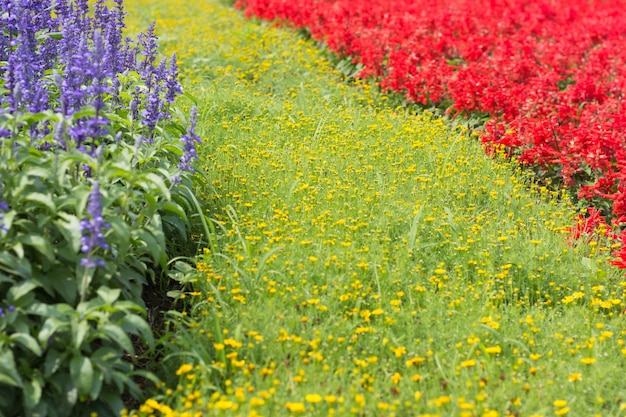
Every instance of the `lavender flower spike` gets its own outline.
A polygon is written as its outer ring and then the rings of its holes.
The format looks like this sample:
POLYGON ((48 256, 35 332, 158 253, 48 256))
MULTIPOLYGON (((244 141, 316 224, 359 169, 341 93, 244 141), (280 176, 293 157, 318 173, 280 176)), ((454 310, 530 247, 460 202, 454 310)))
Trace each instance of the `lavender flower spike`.
POLYGON ((169 70, 166 75, 166 102, 173 103, 178 95, 182 94, 182 88, 178 80, 178 68, 176 55, 177 54, 173 53, 170 59, 170 65, 169 70))
POLYGON ((95 257, 94 254, 98 249, 108 250, 109 246, 104 235, 104 230, 109 229, 110 225, 106 223, 103 217, 102 212, 101 194, 99 188, 99 184, 96 180, 92 187, 88 202, 87 211, 91 219, 83 219, 80 223, 82 236, 81 239, 81 252, 89 254, 81 260, 81 264, 88 268, 94 268, 97 266, 105 266, 105 261, 101 258, 95 257))
POLYGON ((190 125, 187 130, 186 134, 181 137, 180 141, 184 144, 183 149, 183 154, 178 165, 178 168, 184 171, 194 172, 194 168, 190 165, 193 159, 198 159, 195 147, 196 143, 200 143, 200 137, 195 133, 197 122, 197 107, 194 106, 191 110, 190 121, 190 125))

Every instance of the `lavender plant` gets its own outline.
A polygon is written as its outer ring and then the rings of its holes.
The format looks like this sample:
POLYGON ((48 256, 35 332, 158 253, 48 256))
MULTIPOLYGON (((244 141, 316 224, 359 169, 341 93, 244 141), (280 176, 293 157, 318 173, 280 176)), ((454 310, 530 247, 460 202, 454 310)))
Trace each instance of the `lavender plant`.
POLYGON ((176 99, 182 92, 175 55, 168 61, 158 56, 154 24, 136 41, 124 38, 123 0, 116 0, 109 7, 105 0, 97 0, 92 11, 87 0, 26 1, 0 0, 0 307, 0 417, 29 415, 65 416, 89 414, 120 415, 123 394, 141 395, 133 376, 155 379, 151 374, 135 369, 128 357, 133 357, 138 339, 149 349, 155 341, 146 319, 141 289, 150 281, 166 280, 172 254, 167 242, 189 236, 191 212, 198 204, 189 190, 199 136, 195 133, 197 116, 195 107, 186 128, 173 117, 176 99))

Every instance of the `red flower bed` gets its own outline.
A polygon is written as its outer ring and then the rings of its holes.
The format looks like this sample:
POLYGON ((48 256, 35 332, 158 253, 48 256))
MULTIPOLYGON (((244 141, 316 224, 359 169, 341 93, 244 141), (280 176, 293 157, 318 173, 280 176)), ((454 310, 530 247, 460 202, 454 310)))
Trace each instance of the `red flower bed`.
POLYGON ((441 2, 420 0, 239 0, 237 5, 247 13, 264 19, 285 21, 309 29, 313 38, 324 42, 339 56, 354 57, 355 62, 363 65, 361 76, 379 78, 382 88, 403 93, 408 100, 430 105, 451 101, 451 114, 486 113, 491 117, 481 137, 488 146, 503 146, 523 162, 534 166, 542 174, 576 190, 579 197, 593 203, 619 224, 626 223, 626 111, 623 102, 626 91, 626 3, 622 0, 452 0, 441 2))

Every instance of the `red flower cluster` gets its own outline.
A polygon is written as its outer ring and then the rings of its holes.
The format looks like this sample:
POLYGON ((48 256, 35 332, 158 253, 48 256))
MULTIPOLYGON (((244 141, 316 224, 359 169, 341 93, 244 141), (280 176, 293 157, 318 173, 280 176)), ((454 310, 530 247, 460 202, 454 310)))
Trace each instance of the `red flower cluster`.
POLYGON ((416 0, 239 0, 237 5, 249 15, 292 23, 296 26, 308 28, 313 38, 324 42, 337 54, 354 58, 354 62, 363 65, 361 77, 378 77, 383 88, 404 94, 408 100, 430 105, 451 101, 448 111, 454 114, 485 113, 492 117, 485 127, 482 139, 489 147, 502 146, 524 163, 531 164, 544 175, 575 189, 581 199, 603 203, 605 213, 619 224, 626 223, 626 109, 622 104, 626 93, 626 11, 623 0, 452 0, 441 2, 416 0))

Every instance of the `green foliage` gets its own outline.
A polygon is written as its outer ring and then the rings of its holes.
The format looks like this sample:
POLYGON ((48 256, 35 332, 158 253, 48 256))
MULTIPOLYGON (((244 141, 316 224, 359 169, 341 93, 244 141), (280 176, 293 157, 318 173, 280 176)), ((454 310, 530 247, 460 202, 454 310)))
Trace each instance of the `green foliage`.
MULTIPOLYGON (((68 137, 65 146, 50 145, 55 131, 35 141, 29 134, 31 127, 71 125, 74 121, 52 112, 34 114, 2 114, 0 128, 13 132, 11 137, 0 139, 0 200, 8 206, 0 221, 0 307, 4 308, 0 326, 0 416, 37 415, 59 416, 80 415, 96 412, 100 415, 116 415, 123 407, 122 396, 125 392, 137 398, 142 393, 133 378, 139 376, 157 381, 153 375, 134 369, 135 346, 150 350, 155 346, 152 330, 146 321, 142 290, 147 283, 168 287, 168 260, 189 245, 190 219, 188 215, 197 206, 189 192, 189 174, 180 172, 176 165, 183 152, 179 139, 185 128, 171 119, 158 125, 153 142, 141 140, 142 131, 136 131, 130 115, 119 113, 104 114, 111 122, 108 132, 87 145, 96 149, 93 156, 77 148, 68 137), (89 217, 88 208, 90 194, 95 180, 100 186, 103 219, 110 225, 104 235, 109 249, 97 249, 96 255, 104 261, 103 265, 92 268, 82 265, 81 221, 89 217)), ((129 91, 137 82, 134 73, 120 78, 122 88, 119 98, 130 97, 129 91)), ((95 109, 87 106, 73 118, 95 115, 95 109)))

